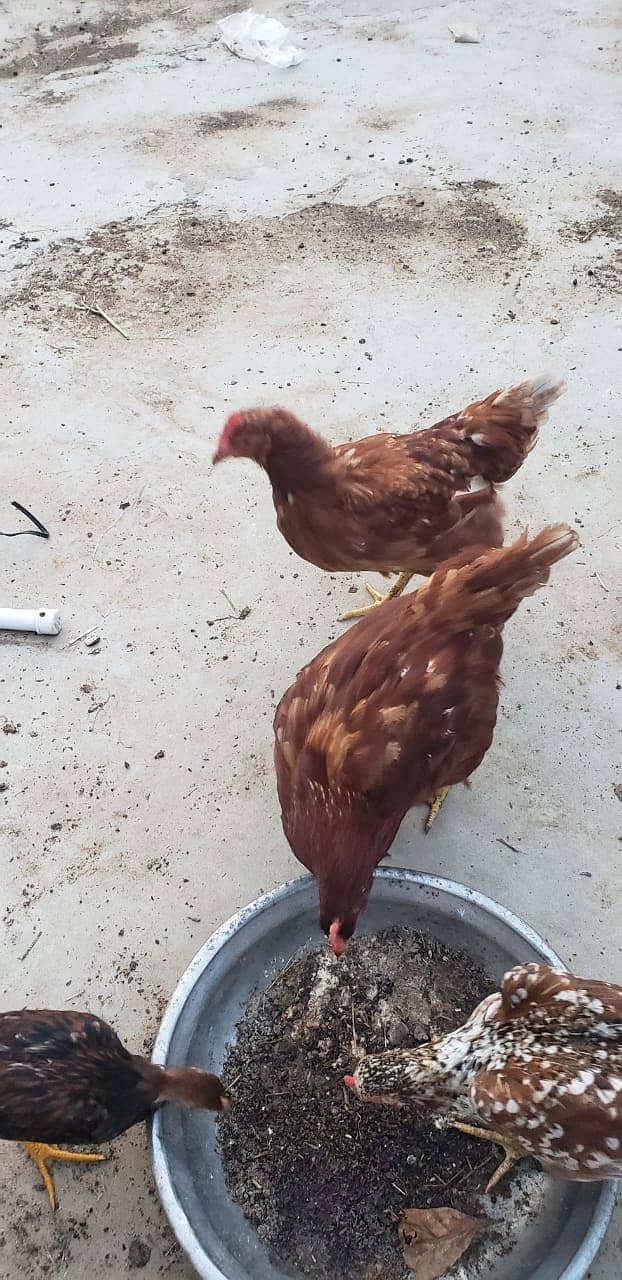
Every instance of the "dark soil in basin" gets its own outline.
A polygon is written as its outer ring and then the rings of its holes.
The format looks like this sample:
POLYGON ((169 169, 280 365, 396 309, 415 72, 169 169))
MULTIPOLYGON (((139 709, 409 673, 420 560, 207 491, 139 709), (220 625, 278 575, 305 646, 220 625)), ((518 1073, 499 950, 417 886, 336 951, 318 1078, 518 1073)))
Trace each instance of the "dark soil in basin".
POLYGON ((222 1075, 235 1103, 220 1129, 220 1147, 228 1189, 280 1263, 316 1280, 401 1280, 405 1273, 396 1227, 404 1208, 450 1206, 476 1216, 482 1213, 480 1197, 499 1158, 497 1148, 453 1131, 441 1132, 411 1109, 362 1104, 342 1085, 343 1074, 353 1071, 358 1054, 419 1043, 446 1033, 464 1021, 478 1002, 496 986, 468 955, 434 944, 417 932, 398 928, 352 940, 345 956, 337 960, 327 948, 295 958, 249 1008, 239 1025, 237 1043, 230 1048, 222 1075))

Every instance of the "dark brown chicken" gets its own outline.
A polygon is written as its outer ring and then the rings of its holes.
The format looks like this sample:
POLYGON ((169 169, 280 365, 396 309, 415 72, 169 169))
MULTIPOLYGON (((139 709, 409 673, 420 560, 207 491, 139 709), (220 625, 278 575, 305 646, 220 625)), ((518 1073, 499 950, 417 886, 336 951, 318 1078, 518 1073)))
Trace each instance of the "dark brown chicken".
POLYGON ((565 525, 547 528, 530 541, 525 533, 508 548, 487 550, 472 560, 472 549, 442 566, 417 592, 383 604, 322 651, 300 674, 280 702, 275 715, 275 764, 284 831, 296 857, 317 877, 321 925, 337 955, 344 950, 367 900, 375 867, 385 857, 407 810, 416 803, 433 803, 432 819, 450 785, 466 780, 480 763, 491 742, 496 721, 503 626, 522 600, 548 581, 550 567, 578 546, 577 535, 565 525))
POLYGON ((507 1156, 488 1184, 489 1191, 519 1158, 534 1157, 552 1174, 579 1181, 622 1177, 622 988, 604 982, 576 977, 533 962, 516 968, 505 974, 500 991, 484 999, 464 1025, 440 1039, 413 1048, 366 1056, 346 1082, 365 1101, 415 1105, 466 1132, 499 1144, 507 1156))
MULTIPOLYGON (((445 560, 467 547, 502 545, 501 506, 494 486, 512 477, 533 447, 549 405, 561 394, 563 383, 543 377, 494 393, 431 427, 408 434, 378 434, 347 444, 334 447, 284 409, 255 409, 230 415, 220 437, 214 463, 229 457, 250 457, 266 470, 271 481, 279 529, 298 555, 325 570, 394 572, 400 575, 385 597, 368 587, 375 604, 399 595, 415 572, 427 576, 445 560), (470 493, 470 482, 481 478, 486 487, 470 493)), ((359 616, 365 609, 349 611, 343 618, 359 616)))
POLYGON ((166 1068, 152 1064, 145 1058, 129 1053, 110 1026, 91 1014, 51 1010, 25 1010, 0 1014, 0 1138, 20 1141, 27 1148, 41 1174, 53 1208, 56 1204, 54 1184, 46 1163, 52 1159, 68 1161, 100 1161, 101 1155, 66 1152, 53 1145, 107 1142, 150 1116, 165 1101, 176 1101, 189 1108, 223 1111, 229 1104, 222 1082, 211 1073, 193 1068, 166 1068))

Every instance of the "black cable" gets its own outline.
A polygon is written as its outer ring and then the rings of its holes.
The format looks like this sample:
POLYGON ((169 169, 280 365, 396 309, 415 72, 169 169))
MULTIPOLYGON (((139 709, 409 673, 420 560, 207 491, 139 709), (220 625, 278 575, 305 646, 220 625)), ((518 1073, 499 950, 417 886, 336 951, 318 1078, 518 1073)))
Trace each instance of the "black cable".
POLYGON ((27 517, 36 527, 36 529, 28 529, 11 532, 0 531, 0 536, 12 537, 29 535, 48 539, 50 535, 48 530, 38 518, 24 506, 16 500, 12 500, 11 505, 27 517))

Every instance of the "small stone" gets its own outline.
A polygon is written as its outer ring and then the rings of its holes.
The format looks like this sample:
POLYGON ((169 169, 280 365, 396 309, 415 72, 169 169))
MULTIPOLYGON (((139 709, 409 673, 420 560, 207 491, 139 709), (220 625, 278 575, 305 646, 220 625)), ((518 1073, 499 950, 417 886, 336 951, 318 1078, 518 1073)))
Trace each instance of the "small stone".
POLYGON ((408 1026, 403 1020, 396 1018, 387 1025, 387 1038, 388 1044, 392 1047, 398 1047, 402 1045, 410 1038, 408 1026))
POLYGON ((412 1023, 410 1029, 410 1036, 413 1042, 424 1043, 430 1040, 431 1036, 431 1031, 430 1026, 421 1021, 412 1023))
POLYGON ((160 750, 155 754, 154 759, 157 760, 163 759, 165 755, 164 750, 160 750))

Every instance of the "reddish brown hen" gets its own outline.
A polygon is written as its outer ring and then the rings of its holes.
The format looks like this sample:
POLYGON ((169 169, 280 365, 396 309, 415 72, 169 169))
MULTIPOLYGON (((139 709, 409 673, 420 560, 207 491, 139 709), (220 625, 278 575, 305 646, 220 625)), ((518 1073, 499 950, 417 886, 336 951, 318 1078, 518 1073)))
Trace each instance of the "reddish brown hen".
POLYGON ((101 1155, 67 1152, 57 1148, 56 1143, 78 1144, 107 1142, 150 1116, 164 1101, 175 1100, 187 1107, 222 1111, 230 1104, 221 1081, 211 1073, 193 1068, 163 1068, 127 1051, 112 1028, 101 1019, 87 1013, 52 1010, 25 1010, 0 1013, 0 1139, 17 1140, 25 1145, 41 1173, 53 1208, 56 1204, 54 1184, 46 1163, 51 1160, 96 1161, 103 1159, 101 1155))
POLYGON ((485 551, 472 560, 473 548, 440 567, 416 593, 383 604, 322 651, 300 674, 280 702, 275 715, 275 763, 284 830, 295 856, 317 877, 321 924, 337 954, 344 950, 367 900, 375 867, 388 851, 405 813, 413 804, 434 802, 435 813, 447 788, 466 779, 480 763, 491 742, 497 714, 499 666, 502 652, 502 627, 523 599, 548 581, 550 567, 577 547, 577 535, 564 524, 546 529, 530 541, 525 533, 510 547, 485 551))
POLYGON ((440 1039, 413 1048, 366 1056, 346 1081, 362 1100, 415 1105, 441 1117, 471 1135, 499 1143, 507 1156, 488 1184, 489 1191, 518 1159, 533 1156, 552 1174, 579 1181, 622 1177, 622 988, 604 982, 576 977, 533 962, 516 968, 505 975, 500 991, 484 999, 463 1026, 440 1039))
MULTIPOLYGON (((408 434, 377 434, 352 443, 334 447, 284 409, 255 409, 231 415, 224 427, 213 462, 230 457, 249 457, 263 467, 271 480, 278 527, 292 548, 303 558, 327 571, 372 571, 400 574, 385 597, 368 587, 376 604, 400 594, 414 573, 429 575, 439 564, 468 546, 498 546, 502 545, 501 506, 494 486, 512 477, 532 449, 549 405, 562 393, 563 383, 543 376, 494 393, 431 427, 408 434), (469 493, 470 482, 481 478, 487 485, 469 493)), ((365 610, 349 611, 343 618, 360 616, 365 610)))

